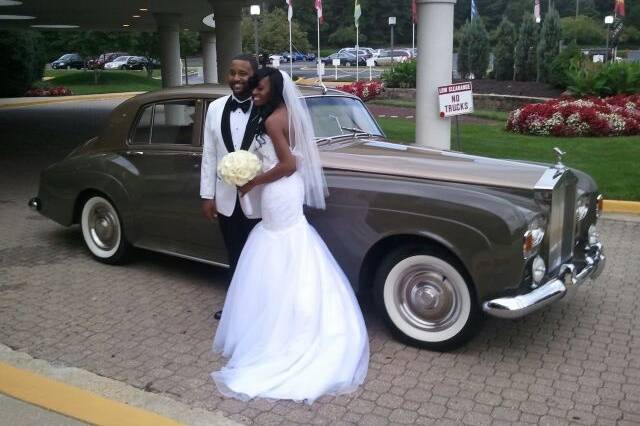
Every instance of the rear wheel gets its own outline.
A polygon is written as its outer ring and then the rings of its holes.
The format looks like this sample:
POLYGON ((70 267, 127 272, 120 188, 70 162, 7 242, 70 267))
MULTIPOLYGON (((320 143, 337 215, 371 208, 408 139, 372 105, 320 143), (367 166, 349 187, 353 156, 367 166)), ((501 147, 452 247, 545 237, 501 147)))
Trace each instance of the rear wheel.
POLYGON ((468 281, 460 271, 455 260, 432 248, 416 247, 405 247, 393 251, 381 264, 376 274, 374 292, 376 303, 392 333, 400 340, 412 345, 439 351, 450 350, 460 346, 474 336, 481 322, 480 311, 468 281))
POLYGON ((130 247, 125 237, 120 216, 114 205, 109 200, 102 196, 96 195, 87 199, 84 203, 82 209, 80 223, 83 237, 85 244, 95 259, 105 263, 112 264, 120 263, 125 260, 130 247))

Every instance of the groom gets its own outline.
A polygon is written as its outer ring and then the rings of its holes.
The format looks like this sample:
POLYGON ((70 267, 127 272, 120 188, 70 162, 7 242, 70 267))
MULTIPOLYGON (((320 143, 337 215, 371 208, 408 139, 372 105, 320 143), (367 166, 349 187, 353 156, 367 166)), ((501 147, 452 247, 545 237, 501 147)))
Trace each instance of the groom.
MULTIPOLYGON (((239 257, 248 236, 260 217, 259 199, 260 191, 251 191, 240 200, 237 188, 222 181, 217 175, 217 164, 226 154, 239 149, 252 151, 253 141, 258 122, 258 115, 252 101, 249 80, 258 69, 258 63, 252 55, 240 54, 232 60, 227 76, 228 83, 232 91, 232 95, 219 98, 210 104, 205 120, 201 176, 200 195, 203 200, 202 207, 205 217, 212 222, 217 217, 229 257, 231 274, 235 272, 239 257)), ((222 311, 215 313, 215 318, 219 319, 222 311)))

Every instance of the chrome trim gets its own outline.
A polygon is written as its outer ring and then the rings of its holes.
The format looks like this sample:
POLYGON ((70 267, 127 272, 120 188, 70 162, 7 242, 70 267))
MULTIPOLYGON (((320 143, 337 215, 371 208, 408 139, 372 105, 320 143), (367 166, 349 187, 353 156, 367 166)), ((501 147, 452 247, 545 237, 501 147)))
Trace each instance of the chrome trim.
POLYGON ((207 260, 202 258, 183 254, 174 251, 162 249, 157 248, 149 246, 139 244, 135 244, 135 247, 146 250, 163 254, 176 257, 207 264, 224 268, 230 268, 229 264, 207 260))
POLYGON ((513 319, 520 318, 544 307, 565 296, 568 291, 583 284, 587 278, 595 279, 601 274, 606 262, 601 242, 589 247, 589 252, 585 258, 586 265, 578 272, 575 264, 562 264, 556 278, 550 280, 528 293, 510 297, 497 298, 483 303, 483 310, 489 315, 500 318, 513 319))
POLYGON ((39 198, 37 197, 32 197, 28 202, 28 207, 33 210, 35 211, 39 211, 41 207, 41 202, 39 198))

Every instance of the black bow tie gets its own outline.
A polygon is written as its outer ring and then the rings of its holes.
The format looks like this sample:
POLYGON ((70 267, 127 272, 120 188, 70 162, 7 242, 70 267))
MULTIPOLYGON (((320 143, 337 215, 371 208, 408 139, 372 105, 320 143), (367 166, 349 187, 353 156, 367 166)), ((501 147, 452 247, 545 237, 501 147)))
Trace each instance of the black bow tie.
POLYGON ((251 101, 248 99, 242 102, 238 102, 237 100, 232 98, 230 104, 230 111, 234 111, 239 108, 245 113, 250 109, 251 105, 251 101))

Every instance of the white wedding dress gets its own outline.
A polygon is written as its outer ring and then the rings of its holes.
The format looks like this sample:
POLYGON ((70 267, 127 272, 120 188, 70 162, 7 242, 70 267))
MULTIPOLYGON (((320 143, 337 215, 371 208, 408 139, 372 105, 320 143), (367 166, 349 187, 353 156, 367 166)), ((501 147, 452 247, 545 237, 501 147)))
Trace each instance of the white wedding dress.
MULTIPOLYGON (((350 393, 363 383, 368 368, 369 348, 367 333, 359 306, 349 282, 322 239, 308 223, 303 213, 304 187, 299 171, 262 187, 262 221, 253 229, 242 252, 226 298, 221 319, 213 343, 213 350, 230 359, 225 367, 211 374, 220 392, 227 396, 245 400, 257 397, 312 402, 321 395, 350 393)), ((278 160, 270 139, 264 134, 258 154, 262 157, 264 172, 274 166, 278 160)))

